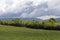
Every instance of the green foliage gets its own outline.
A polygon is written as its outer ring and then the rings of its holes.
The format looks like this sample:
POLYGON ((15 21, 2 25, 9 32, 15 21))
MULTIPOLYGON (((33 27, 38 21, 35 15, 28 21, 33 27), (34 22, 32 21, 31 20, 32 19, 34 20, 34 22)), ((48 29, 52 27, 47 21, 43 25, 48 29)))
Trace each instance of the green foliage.
POLYGON ((56 23, 58 22, 53 18, 51 18, 47 21, 43 21, 37 20, 23 20, 19 19, 9 20, 0 20, 0 24, 2 25, 6 25, 15 26, 25 27, 37 29, 47 29, 51 30, 49 29, 53 30, 57 29, 55 30, 60 30, 60 23, 56 23))
POLYGON ((50 17, 49 22, 51 22, 51 24, 53 24, 57 21, 53 18, 51 18, 50 17))

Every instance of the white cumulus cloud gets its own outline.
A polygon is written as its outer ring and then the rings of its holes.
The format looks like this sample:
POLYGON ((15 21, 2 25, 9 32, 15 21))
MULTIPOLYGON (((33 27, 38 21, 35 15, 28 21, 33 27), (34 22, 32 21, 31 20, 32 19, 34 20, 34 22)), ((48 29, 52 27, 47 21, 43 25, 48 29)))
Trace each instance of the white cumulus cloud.
POLYGON ((50 16, 46 15, 44 16, 37 17, 38 19, 47 20, 45 19, 56 18, 60 18, 60 16, 58 16, 48 15, 50 16))
MULTIPOLYGON (((15 13, 21 16, 19 16, 18 17, 24 17, 24 18, 29 16, 29 17, 36 17, 36 16, 45 15, 48 14, 49 12, 48 12, 49 10, 54 10, 50 12, 51 15, 54 14, 57 15, 57 14, 60 15, 59 13, 60 13, 60 0, 0 0, 0 17, 2 15, 8 14, 9 15, 9 14, 12 15, 12 14, 15 14, 15 13), (47 8, 45 7, 46 5, 42 3, 45 3, 46 1, 48 7, 47 8), (27 11, 25 11, 26 9, 27 11), (20 14, 18 14, 20 12, 20 14), (41 5, 39 6, 39 5, 41 5), (29 2, 30 2, 30 3, 29 2), (44 6, 43 6, 44 5, 44 6), (41 7, 41 8, 40 7, 41 7), (29 10, 30 10, 30 11, 29 10), (32 10, 32 11, 31 11, 32 10), (46 12, 46 13, 45 13, 46 12), (57 12, 57 13, 56 13, 57 12), (11 13, 11 14, 10 13, 11 13)), ((45 16, 49 18, 48 16, 45 16)), ((7 16, 7 15, 6 15, 7 16)), ((14 15, 13 15, 14 16, 14 15)), ((43 16, 44 17, 44 16, 43 16)), ((42 18, 42 17, 41 18, 42 18)))

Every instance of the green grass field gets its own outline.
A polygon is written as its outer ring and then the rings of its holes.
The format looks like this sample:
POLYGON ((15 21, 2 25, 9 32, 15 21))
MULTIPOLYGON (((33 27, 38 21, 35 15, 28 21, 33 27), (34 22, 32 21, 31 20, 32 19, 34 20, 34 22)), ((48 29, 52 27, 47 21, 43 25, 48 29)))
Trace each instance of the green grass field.
POLYGON ((0 40, 60 40, 60 31, 45 30, 36 29, 32 29, 23 27, 17 27, 11 26, 7 26, 3 25, 5 26, 1 25, 0 26, 0 40))

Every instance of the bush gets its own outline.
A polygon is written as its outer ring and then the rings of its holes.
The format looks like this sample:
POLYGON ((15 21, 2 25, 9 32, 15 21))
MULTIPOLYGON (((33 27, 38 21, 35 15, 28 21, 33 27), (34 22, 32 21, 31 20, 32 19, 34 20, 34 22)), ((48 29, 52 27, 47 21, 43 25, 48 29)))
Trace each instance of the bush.
POLYGON ((55 30, 60 30, 60 25, 57 24, 60 24, 60 23, 56 23, 55 19, 52 18, 47 21, 46 22, 44 21, 40 22, 42 21, 32 20, 22 20, 18 19, 12 20, 0 20, 0 24, 3 25, 7 25, 16 26, 17 28, 17 26, 21 27, 25 27, 37 29, 42 29, 55 30))

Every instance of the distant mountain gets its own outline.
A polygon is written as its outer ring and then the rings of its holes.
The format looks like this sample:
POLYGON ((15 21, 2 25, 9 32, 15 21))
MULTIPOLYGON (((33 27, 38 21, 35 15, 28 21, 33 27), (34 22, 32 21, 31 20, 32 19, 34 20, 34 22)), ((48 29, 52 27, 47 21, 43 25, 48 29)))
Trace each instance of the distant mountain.
POLYGON ((0 18, 0 20, 8 20, 17 19, 28 20, 41 20, 43 19, 33 18, 0 18))
POLYGON ((20 19, 27 20, 41 20, 43 19, 33 18, 22 18, 20 19))
POLYGON ((0 18, 0 20, 11 20, 16 18, 0 18))
POLYGON ((60 20, 60 18, 56 18, 56 20, 60 20))
MULTIPOLYGON (((0 20, 10 20, 17 19, 28 20, 42 20, 44 19, 34 18, 0 18, 0 20)), ((55 18, 55 20, 60 20, 60 18, 55 18)), ((47 18, 46 20, 48 20, 47 18)))

